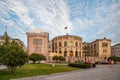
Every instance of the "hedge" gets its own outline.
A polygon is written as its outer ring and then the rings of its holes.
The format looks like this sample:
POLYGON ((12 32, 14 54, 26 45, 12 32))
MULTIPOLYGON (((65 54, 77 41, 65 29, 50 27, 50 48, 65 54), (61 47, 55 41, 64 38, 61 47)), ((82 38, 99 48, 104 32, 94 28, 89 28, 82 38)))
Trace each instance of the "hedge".
POLYGON ((90 68, 91 66, 91 65, 83 63, 70 63, 67 65, 71 67, 82 68, 90 68))

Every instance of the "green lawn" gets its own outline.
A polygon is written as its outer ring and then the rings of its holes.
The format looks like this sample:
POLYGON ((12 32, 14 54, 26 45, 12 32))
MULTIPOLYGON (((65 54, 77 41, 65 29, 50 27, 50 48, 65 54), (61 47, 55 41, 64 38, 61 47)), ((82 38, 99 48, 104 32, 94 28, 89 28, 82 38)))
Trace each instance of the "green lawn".
POLYGON ((19 68, 18 66, 16 74, 14 74, 14 75, 10 73, 7 69, 3 70, 0 70, 0 80, 8 80, 17 78, 28 77, 32 76, 45 75, 56 73, 65 72, 69 71, 78 70, 78 68, 75 68, 63 65, 58 65, 52 66, 48 64, 29 64, 25 65, 19 68))

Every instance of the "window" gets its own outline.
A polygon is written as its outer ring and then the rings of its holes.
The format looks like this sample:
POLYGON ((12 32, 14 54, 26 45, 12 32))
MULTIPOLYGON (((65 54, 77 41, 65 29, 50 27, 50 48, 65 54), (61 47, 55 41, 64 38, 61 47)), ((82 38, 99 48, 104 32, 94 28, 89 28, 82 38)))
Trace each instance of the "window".
POLYGON ((75 42, 75 46, 78 47, 78 42, 75 42))
POLYGON ((92 44, 91 47, 92 48, 93 48, 92 44))
POLYGON ((65 47, 65 52, 67 50, 65 47))
POLYGON ((79 47, 81 47, 81 43, 79 43, 79 47))
POLYGON ((78 57, 78 51, 75 52, 75 57, 78 57))
POLYGON ((62 52, 63 51, 59 51, 60 55, 62 52))
POLYGON ((107 50, 105 49, 103 49, 103 53, 107 53, 107 50))
POLYGON ((67 51, 64 51, 64 57, 68 56, 67 55, 67 51))
POLYGON ((59 47, 62 47, 62 45, 60 41, 59 43, 59 47))
POLYGON ((59 51, 61 51, 61 48, 59 48, 59 51))
POLYGON ((94 48, 96 48, 96 44, 94 44, 94 48))
POLYGON ((65 40, 64 45, 66 48, 67 46, 67 42, 65 40))
POLYGON ((55 43, 55 49, 57 47, 57 43, 55 43))
POLYGON ((38 44, 42 44, 42 39, 34 39, 33 42, 33 44, 40 45, 38 44))
POLYGON ((107 47, 108 45, 108 43, 104 42, 102 43, 102 47, 107 47))

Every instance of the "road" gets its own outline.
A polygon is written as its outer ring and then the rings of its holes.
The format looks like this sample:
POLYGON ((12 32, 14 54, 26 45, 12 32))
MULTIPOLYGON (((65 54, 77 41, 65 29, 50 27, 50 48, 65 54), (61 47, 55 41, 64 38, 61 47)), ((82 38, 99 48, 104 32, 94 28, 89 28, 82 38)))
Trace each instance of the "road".
POLYGON ((18 80, 120 80, 120 65, 114 65, 110 67, 109 65, 97 65, 96 68, 92 68, 83 70, 79 70, 70 72, 60 73, 50 75, 38 76, 25 78, 15 79, 18 80))

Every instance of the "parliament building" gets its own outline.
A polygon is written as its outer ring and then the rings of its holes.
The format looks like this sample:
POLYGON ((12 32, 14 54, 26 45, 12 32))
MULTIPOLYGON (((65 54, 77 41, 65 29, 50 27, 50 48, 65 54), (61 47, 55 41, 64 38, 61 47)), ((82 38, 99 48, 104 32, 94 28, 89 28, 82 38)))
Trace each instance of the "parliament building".
POLYGON ((82 38, 79 36, 71 35, 67 35, 69 34, 54 37, 50 42, 49 39, 49 33, 44 31, 40 29, 37 29, 27 32, 27 50, 29 55, 33 53, 36 53, 45 55, 47 59, 46 61, 49 62, 53 62, 52 58, 54 57, 52 56, 63 56, 65 58, 65 62, 70 62, 81 61, 94 60, 95 62, 99 62, 106 61, 109 56, 110 58, 111 54, 111 40, 109 39, 104 38, 102 39, 97 39, 94 41, 89 43, 83 42, 82 38))

